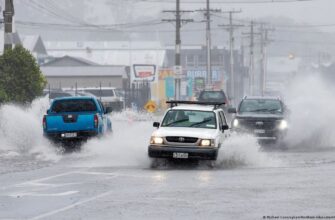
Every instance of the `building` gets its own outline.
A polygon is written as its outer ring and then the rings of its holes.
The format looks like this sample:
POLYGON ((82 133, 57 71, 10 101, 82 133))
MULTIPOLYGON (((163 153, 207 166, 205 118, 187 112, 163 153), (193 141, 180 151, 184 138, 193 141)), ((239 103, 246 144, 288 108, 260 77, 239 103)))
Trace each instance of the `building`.
POLYGON ((46 47, 49 55, 55 57, 72 56, 70 57, 82 58, 89 61, 96 63, 100 65, 118 65, 131 66, 134 64, 153 64, 160 68, 163 64, 165 55, 165 50, 162 46, 160 42, 143 41, 139 42, 125 41, 87 41, 83 42, 69 41, 62 41, 60 42, 46 42, 46 47))
POLYGON ((39 64, 40 64, 44 63, 48 56, 47 51, 45 47, 44 43, 42 39, 39 35, 23 35, 19 38, 21 38, 21 40, 23 47, 30 51, 32 54, 37 60, 39 64))
MULTIPOLYGON (((183 45, 181 52, 181 61, 183 76, 188 79, 191 78, 194 82, 193 84, 195 92, 198 90, 202 90, 205 86, 204 84, 206 80, 207 76, 207 64, 206 47, 198 45, 183 45)), ((222 89, 227 92, 229 97, 230 85, 229 77, 230 67, 230 51, 223 47, 214 47, 211 51, 211 57, 212 81, 216 89, 222 89)), ((244 94, 244 79, 246 75, 247 71, 246 67, 243 64, 243 57, 238 51, 234 51, 234 60, 235 85, 237 97, 242 97, 244 94)), ((166 56, 164 64, 165 67, 173 67, 175 62, 175 51, 173 46, 169 46, 171 47, 167 47, 166 56)))
POLYGON ((52 89, 64 88, 97 87, 112 87, 123 88, 124 82, 127 78, 126 67, 124 66, 113 66, 107 65, 103 66, 81 58, 72 57, 68 56, 63 56, 65 57, 55 58, 49 62, 41 66, 41 70, 47 80, 48 84, 47 86, 52 89))

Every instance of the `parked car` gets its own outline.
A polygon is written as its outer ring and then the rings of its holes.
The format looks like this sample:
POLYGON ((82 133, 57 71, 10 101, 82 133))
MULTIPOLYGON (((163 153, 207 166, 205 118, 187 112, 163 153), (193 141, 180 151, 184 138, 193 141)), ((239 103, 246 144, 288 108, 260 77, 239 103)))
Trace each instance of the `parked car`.
POLYGON ((202 91, 201 91, 198 97, 198 101, 207 102, 217 102, 224 103, 223 106, 228 106, 229 104, 229 100, 228 100, 226 95, 224 91, 222 90, 204 90, 202 91))
POLYGON ((152 125, 157 128, 152 134, 148 151, 149 157, 154 158, 194 159, 209 160, 217 160, 218 152, 224 141, 227 136, 227 132, 224 132, 229 129, 223 110, 219 106, 223 103, 209 103, 185 101, 167 101, 171 106, 166 112, 161 122, 156 122, 152 125))
POLYGON ((48 90, 43 90, 43 95, 48 98, 49 98, 50 102, 52 102, 55 98, 66 97, 70 97, 74 95, 69 92, 65 91, 61 89, 52 89, 48 90))
POLYGON ((112 111, 111 107, 104 108, 101 102, 95 97, 64 97, 54 99, 49 110, 47 110, 47 114, 43 117, 43 127, 44 135, 56 143, 80 142, 85 141, 89 138, 102 135, 112 131, 112 123, 107 114, 112 111))
POLYGON ((114 111, 121 111, 124 107, 124 97, 120 95, 120 90, 116 88, 112 87, 91 87, 87 88, 79 89, 82 90, 82 91, 90 93, 94 95, 98 98, 99 98, 102 103, 104 106, 105 107, 112 107, 114 111))
POLYGON ((231 115, 228 114, 229 102, 229 101, 224 91, 222 90, 204 90, 200 92, 198 97, 198 101, 205 102, 219 102, 224 104, 220 105, 220 106, 224 111, 226 115, 228 123, 229 122, 231 121, 231 115))
POLYGON ((280 143, 284 138, 287 132, 288 126, 288 117, 287 110, 284 104, 280 98, 276 97, 244 97, 240 103, 237 109, 233 108, 229 109, 229 113, 236 113, 236 114, 232 121, 232 130, 236 132, 253 134, 259 141, 261 143, 280 143))

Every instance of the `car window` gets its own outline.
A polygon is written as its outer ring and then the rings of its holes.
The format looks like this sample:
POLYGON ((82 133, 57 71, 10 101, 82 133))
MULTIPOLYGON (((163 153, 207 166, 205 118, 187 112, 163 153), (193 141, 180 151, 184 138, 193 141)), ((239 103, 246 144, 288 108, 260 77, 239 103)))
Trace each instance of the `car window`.
POLYGON ((101 102, 100 100, 97 100, 99 104, 102 111, 103 112, 105 112, 105 110, 104 106, 101 102))
POLYGON ((247 100, 243 100, 239 108, 239 113, 264 113, 272 113, 276 114, 277 113, 279 114, 283 112, 282 104, 281 104, 280 100, 268 99, 245 99, 247 100))
POLYGON ((222 125, 227 125, 226 119, 224 113, 221 111, 220 110, 219 114, 222 121, 222 125))
POLYGON ((164 118, 162 123, 162 127, 186 127, 201 128, 216 129, 217 126, 215 113, 211 111, 207 111, 187 110, 171 110, 169 111, 168 111, 164 118))
POLYGON ((58 100, 54 101, 54 102, 51 109, 52 112, 60 113, 71 112, 88 112, 97 111, 97 107, 94 101, 90 99, 76 99, 74 100, 58 100))
POLYGON ((221 129, 223 124, 223 120, 221 114, 218 114, 219 123, 219 127, 221 131, 221 129))

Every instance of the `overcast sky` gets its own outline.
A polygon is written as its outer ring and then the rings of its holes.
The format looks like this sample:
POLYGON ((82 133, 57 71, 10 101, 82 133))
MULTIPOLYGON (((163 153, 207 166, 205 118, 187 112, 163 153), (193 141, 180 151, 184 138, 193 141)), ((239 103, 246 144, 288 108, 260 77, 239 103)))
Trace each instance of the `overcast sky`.
MULTIPOLYGON (((318 0, 304 1, 296 2, 276 3, 240 4, 218 4, 215 2, 223 2, 227 1, 234 2, 234 1, 239 2, 243 1, 246 2, 254 2, 260 0, 213 0, 211 4, 213 8, 220 8, 224 10, 237 9, 242 9, 242 13, 236 16, 236 18, 254 18, 256 19, 269 16, 282 17, 288 17, 293 19, 300 23, 306 23, 319 25, 320 24, 335 24, 335 0, 318 0)), ((181 0, 181 2, 194 1, 204 2, 203 4, 183 4, 181 9, 195 9, 200 8, 205 6, 205 0, 181 0)), ((335 32, 335 26, 323 28, 323 30, 335 32)), ((174 7, 174 3, 170 3, 163 6, 162 5, 159 7, 167 7, 172 9, 174 7)), ((159 5, 162 3, 151 3, 159 5)))

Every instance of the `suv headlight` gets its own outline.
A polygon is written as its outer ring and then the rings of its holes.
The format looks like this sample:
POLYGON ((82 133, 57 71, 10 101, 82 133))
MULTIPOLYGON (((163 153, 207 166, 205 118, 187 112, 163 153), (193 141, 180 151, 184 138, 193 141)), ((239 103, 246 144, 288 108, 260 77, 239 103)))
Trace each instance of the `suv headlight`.
POLYGON ((233 127, 238 127, 239 123, 239 120, 238 119, 234 119, 233 122, 233 127))
POLYGON ((150 144, 163 144, 164 141, 162 137, 160 137, 152 136, 150 142, 150 144))
POLYGON ((202 139, 200 143, 200 146, 205 147, 209 147, 210 146, 214 147, 214 140, 212 139, 202 139))
POLYGON ((287 129, 288 125, 287 121, 285 120, 281 120, 279 123, 279 128, 280 130, 284 130, 287 129))

